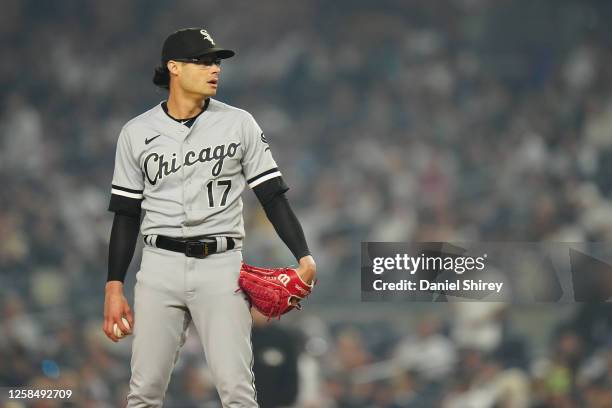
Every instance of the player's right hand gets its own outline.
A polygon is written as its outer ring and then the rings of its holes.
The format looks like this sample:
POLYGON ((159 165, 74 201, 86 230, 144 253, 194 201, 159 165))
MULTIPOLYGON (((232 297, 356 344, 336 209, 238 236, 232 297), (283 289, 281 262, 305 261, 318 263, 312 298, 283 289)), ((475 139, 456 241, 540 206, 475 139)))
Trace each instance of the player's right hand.
POLYGON ((123 283, 119 281, 110 281, 106 283, 105 291, 104 316, 103 330, 107 337, 114 342, 118 342, 119 338, 113 333, 113 325, 116 323, 121 331, 125 334, 131 334, 134 323, 132 313, 126 298, 123 294, 123 283), (121 320, 122 316, 126 318, 130 326, 129 328, 125 326, 121 320))
POLYGON ((315 281, 317 272, 316 268, 316 264, 313 257, 310 255, 302 257, 299 261, 299 265, 297 269, 297 273, 304 282, 310 285, 315 281))

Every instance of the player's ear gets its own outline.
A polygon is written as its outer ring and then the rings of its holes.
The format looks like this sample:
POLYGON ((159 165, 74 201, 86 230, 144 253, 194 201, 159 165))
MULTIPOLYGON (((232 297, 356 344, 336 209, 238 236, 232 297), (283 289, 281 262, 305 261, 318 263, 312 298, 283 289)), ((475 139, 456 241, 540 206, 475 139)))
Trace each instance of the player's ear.
POLYGON ((180 69, 179 65, 176 61, 170 60, 167 62, 167 66, 168 70, 170 73, 171 74, 177 75, 180 69))

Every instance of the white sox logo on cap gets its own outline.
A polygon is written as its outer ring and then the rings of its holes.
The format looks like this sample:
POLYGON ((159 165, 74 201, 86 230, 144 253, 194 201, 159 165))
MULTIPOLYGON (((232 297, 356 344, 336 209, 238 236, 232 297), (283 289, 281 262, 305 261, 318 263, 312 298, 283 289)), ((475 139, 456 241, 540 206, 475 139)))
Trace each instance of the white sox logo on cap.
POLYGON ((215 46, 215 43, 209 33, 204 29, 202 29, 201 31, 200 29, 200 34, 206 39, 214 46, 215 46))

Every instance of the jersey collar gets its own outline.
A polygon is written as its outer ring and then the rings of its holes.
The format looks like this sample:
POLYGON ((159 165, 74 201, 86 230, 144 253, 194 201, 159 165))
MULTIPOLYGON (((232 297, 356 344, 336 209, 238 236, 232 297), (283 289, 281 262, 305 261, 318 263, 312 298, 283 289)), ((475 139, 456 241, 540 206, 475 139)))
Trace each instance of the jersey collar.
POLYGON ((176 122, 180 124, 185 125, 188 127, 192 126, 196 119, 206 111, 210 103, 210 98, 206 98, 204 105, 201 112, 194 116, 189 118, 179 119, 175 118, 169 114, 167 106, 167 101, 161 101, 161 107, 166 115, 171 119, 176 122))

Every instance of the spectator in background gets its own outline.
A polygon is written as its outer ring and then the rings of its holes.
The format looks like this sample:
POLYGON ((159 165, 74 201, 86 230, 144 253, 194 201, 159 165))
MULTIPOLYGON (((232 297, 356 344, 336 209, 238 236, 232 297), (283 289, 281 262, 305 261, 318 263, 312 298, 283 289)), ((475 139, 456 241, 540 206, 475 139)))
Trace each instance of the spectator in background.
POLYGON ((441 333, 442 324, 439 318, 434 315, 424 315, 420 320, 416 329, 416 334, 405 338, 398 344, 394 351, 393 358, 403 369, 413 371, 420 377, 427 381, 440 382, 444 381, 453 370, 457 359, 455 346, 452 341, 441 333))
POLYGON ((452 303, 454 314, 452 321, 451 337, 458 348, 467 348, 479 350, 485 353, 494 351, 501 344, 504 332, 503 324, 507 308, 507 304, 499 302, 482 302, 466 301, 452 303))

